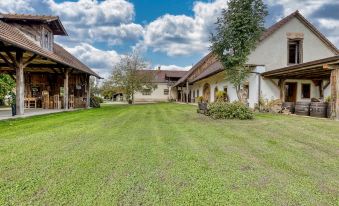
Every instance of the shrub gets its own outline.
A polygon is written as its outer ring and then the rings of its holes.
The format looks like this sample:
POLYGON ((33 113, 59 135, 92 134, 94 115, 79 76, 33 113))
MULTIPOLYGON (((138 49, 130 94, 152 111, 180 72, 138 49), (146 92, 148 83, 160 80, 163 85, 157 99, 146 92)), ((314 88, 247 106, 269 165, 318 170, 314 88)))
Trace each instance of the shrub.
POLYGON ((101 97, 93 96, 90 98, 90 107, 95 108, 100 108, 100 103, 103 103, 103 99, 101 97))
POLYGON ((246 120, 253 119, 254 117, 254 113, 247 106, 240 102, 229 103, 227 102, 213 102, 215 103, 210 103, 208 106, 208 115, 212 117, 214 119, 235 119, 246 120))

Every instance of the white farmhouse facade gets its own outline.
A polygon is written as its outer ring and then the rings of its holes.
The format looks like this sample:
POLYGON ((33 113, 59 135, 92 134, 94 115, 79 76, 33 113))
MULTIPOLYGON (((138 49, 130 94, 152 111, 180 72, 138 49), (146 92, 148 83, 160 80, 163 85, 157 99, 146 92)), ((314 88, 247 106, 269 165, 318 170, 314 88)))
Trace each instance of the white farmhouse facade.
POLYGON ((141 72, 146 72, 151 73, 154 78, 153 82, 154 88, 155 89, 145 89, 141 91, 135 93, 134 97, 134 101, 137 102, 165 102, 173 100, 176 100, 177 94, 177 90, 173 89, 172 88, 173 84, 176 82, 188 72, 186 71, 166 70, 162 70, 158 69, 160 70, 141 70, 141 72))
MULTIPOLYGON (((252 68, 252 72, 247 81, 243 86, 243 90, 246 90, 248 105, 253 108, 258 104, 260 98, 270 100, 280 99, 284 102, 310 102, 312 98, 324 99, 328 96, 332 96, 333 102, 339 108, 338 94, 339 88, 339 53, 337 48, 307 20, 297 11, 283 19, 266 30, 262 36, 256 48, 249 56, 247 65, 252 68)), ((182 96, 177 97, 178 101, 193 102, 199 96, 203 96, 209 102, 216 101, 215 92, 222 90, 226 92, 230 101, 235 101, 238 99, 235 89, 226 79, 223 66, 221 64, 211 52, 200 61, 183 77, 174 85, 173 90, 179 90, 184 91, 182 96)))

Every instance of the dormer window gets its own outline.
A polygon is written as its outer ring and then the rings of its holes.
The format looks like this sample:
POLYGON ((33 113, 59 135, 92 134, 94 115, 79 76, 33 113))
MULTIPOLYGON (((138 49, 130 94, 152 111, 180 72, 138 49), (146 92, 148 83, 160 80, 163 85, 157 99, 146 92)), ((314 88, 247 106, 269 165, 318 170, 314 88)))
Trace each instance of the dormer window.
POLYGON ((43 26, 42 33, 41 44, 42 48, 46 49, 47 50, 52 51, 53 45, 52 47, 53 43, 53 36, 52 32, 47 29, 44 27, 43 26))
POLYGON ((288 64, 298 64, 302 63, 302 40, 298 40, 292 39, 294 40, 288 40, 288 64))

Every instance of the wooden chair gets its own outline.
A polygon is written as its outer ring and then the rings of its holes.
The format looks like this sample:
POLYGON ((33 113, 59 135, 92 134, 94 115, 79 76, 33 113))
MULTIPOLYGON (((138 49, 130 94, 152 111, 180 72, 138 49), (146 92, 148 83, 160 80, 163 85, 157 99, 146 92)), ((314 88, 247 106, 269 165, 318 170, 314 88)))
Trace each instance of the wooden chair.
POLYGON ((61 107, 59 95, 54 95, 53 98, 53 109, 61 109, 61 107))
POLYGON ((69 107, 70 109, 74 109, 74 95, 70 95, 69 98, 69 107))

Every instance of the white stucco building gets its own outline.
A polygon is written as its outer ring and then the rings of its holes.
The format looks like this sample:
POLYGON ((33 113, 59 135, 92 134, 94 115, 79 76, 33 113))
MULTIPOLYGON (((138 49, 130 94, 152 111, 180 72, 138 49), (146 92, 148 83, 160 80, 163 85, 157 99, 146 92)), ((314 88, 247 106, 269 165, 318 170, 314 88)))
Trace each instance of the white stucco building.
POLYGON ((158 69, 160 70, 143 70, 140 72, 145 72, 150 73, 154 78, 153 83, 155 87, 154 89, 145 89, 142 91, 135 93, 134 97, 134 101, 137 102, 164 102, 172 100, 176 100, 176 98, 178 95, 176 90, 171 89, 171 88, 175 82, 176 82, 181 78, 188 72, 186 71, 166 70, 162 70, 158 69))
MULTIPOLYGON (((250 107, 254 108, 258 103, 260 97, 270 100, 279 99, 286 102, 311 101, 311 98, 318 98, 323 99, 331 95, 335 97, 335 85, 338 80, 333 69, 337 69, 339 58, 337 48, 307 20, 297 11, 283 19, 266 30, 256 48, 250 55, 247 63, 253 71, 247 81, 242 88, 248 92, 247 100, 250 107), (332 79, 332 83, 330 85, 330 79, 332 79)), ((175 84, 172 90, 177 91, 184 91, 182 96, 177 96, 177 101, 194 102, 197 96, 203 96, 210 102, 216 101, 215 95, 216 91, 221 90, 225 91, 231 101, 237 101, 237 97, 235 89, 226 79, 224 68, 211 52, 200 61, 183 77, 175 84)))

